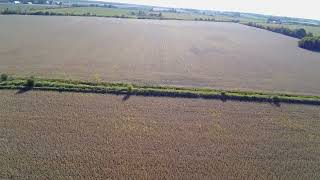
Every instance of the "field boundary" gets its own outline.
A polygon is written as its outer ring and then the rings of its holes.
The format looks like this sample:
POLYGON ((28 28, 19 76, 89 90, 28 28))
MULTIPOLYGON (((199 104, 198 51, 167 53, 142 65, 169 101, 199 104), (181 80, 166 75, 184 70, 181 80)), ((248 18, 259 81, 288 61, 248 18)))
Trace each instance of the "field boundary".
POLYGON ((0 89, 8 89, 17 90, 21 93, 31 90, 49 91, 68 92, 88 93, 105 94, 125 95, 129 96, 133 95, 138 96, 149 96, 166 97, 189 98, 214 99, 225 101, 231 100, 232 101, 260 102, 264 102, 279 105, 280 103, 301 104, 316 105, 320 105, 320 96, 315 96, 281 93, 265 92, 251 91, 229 90, 223 90, 203 88, 189 88, 185 87, 163 86, 140 85, 127 83, 117 83, 82 81, 74 80, 52 79, 11 77, 8 79, 0 82, 0 89))

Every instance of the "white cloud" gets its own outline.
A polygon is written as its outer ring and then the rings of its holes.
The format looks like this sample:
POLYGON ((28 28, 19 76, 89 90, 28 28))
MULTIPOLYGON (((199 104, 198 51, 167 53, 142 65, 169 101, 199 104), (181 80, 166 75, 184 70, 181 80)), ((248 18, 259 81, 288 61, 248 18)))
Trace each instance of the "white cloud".
POLYGON ((267 14, 274 15, 286 16, 308 18, 316 19, 320 20, 320 0, 302 0, 304 1, 296 0, 110 0, 108 1, 117 2, 132 3, 150 5, 191 8, 200 9, 222 10, 233 11, 247 12, 267 14))

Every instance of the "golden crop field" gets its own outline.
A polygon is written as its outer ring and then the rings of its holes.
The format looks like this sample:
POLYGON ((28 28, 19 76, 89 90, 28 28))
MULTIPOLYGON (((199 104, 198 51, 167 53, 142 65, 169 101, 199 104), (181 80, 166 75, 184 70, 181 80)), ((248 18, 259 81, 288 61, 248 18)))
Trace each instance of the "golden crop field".
POLYGON ((0 179, 104 179, 108 178, 125 179, 273 179, 320 179, 320 110, 318 106, 286 105, 278 107, 267 104, 228 102, 174 98, 139 97, 133 96, 125 101, 122 96, 70 93, 46 92, 32 91, 24 93, 19 93, 15 91, 1 90, 0 98, 0 179))
POLYGON ((297 45, 298 39, 255 28, 233 23, 186 21, 171 21, 107 18, 93 17, 38 16, 0 16, 0 71, 2 84, 0 94, 0 179, 320 179, 320 106, 287 104, 279 103, 279 98, 308 99, 306 95, 320 95, 320 53, 300 49, 297 45), (203 96, 215 92, 222 100, 157 97, 146 96, 156 90, 159 95, 169 93, 173 94, 194 93, 195 98, 201 92, 203 96), (248 99, 253 99, 266 96, 270 103, 260 103, 231 101, 225 98, 233 94, 227 89, 248 91, 232 91, 248 99), (100 90, 115 89, 127 96, 85 93, 95 89, 100 90), (132 96, 137 91, 145 91, 144 96, 132 96), (39 91, 42 87, 57 91, 61 92, 39 91), (84 90, 80 93, 62 92, 68 91, 84 90), (120 82, 124 84, 109 84, 103 82, 120 82), (263 91, 277 91, 278 93, 263 93, 263 91), (19 90, 4 90, 9 88, 16 89, 26 86, 19 90), (89 81, 72 81, 68 79, 89 81), (192 88, 177 88, 181 86, 192 88))
POLYGON ((320 53, 313 52, 298 48, 296 39, 254 28, 232 23, 142 20, 78 17, 52 17, 30 16, 0 16, 0 72, 23 76, 32 75, 49 78, 66 78, 91 80, 97 78, 107 81, 117 81, 147 84, 188 86, 193 87, 209 87, 214 88, 294 92, 306 94, 320 94, 320 53))

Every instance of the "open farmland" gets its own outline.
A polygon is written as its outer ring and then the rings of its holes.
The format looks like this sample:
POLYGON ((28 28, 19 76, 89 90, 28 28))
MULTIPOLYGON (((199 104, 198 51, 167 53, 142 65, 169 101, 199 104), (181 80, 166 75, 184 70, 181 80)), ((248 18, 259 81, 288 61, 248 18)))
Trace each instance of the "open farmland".
MULTIPOLYGON (((38 12, 40 11, 44 13, 48 12, 51 13, 60 13, 65 15, 70 14, 80 16, 84 15, 88 16, 87 14, 96 16, 105 17, 112 17, 114 16, 130 18, 139 18, 138 14, 140 10, 130 9, 109 8, 95 7, 71 7, 66 8, 60 8, 50 9, 34 10, 29 12, 38 12)), ((203 15, 192 13, 180 13, 166 12, 162 12, 162 17, 160 18, 169 19, 190 20, 201 19, 199 18, 206 19, 211 19, 214 17, 210 16, 203 15)), ((216 20, 232 20, 221 17, 215 17, 216 20)), ((142 11, 147 14, 146 15, 150 13, 149 11, 142 11)), ((154 14, 158 14, 158 12, 153 12, 154 14)), ((152 16, 144 16, 147 17, 152 18, 152 16)))
POLYGON ((0 32, 0 72, 23 76, 34 75, 40 77, 81 79, 92 80, 96 78, 106 81, 119 81, 139 83, 156 84, 234 89, 296 92, 304 94, 320 94, 320 53, 311 52, 297 47, 297 39, 266 31, 237 24, 226 23, 172 21, 137 20, 104 18, 66 17, 16 16, 0 16, 1 27, 0 32))
MULTIPOLYGON (((71 8, 59 8, 47 10, 43 10, 42 12, 59 13, 66 14, 81 15, 89 13, 89 14, 93 14, 97 16, 102 16, 106 17, 113 16, 117 16, 122 17, 120 16, 131 17, 136 17, 131 14, 132 13, 136 13, 139 11, 135 10, 122 9, 114 8, 88 7, 75 7, 71 8)), ((38 11, 34 11, 32 12, 36 12, 38 11)))
POLYGON ((16 5, 12 4, 1 4, 0 2, 0 12, 2 12, 7 9, 8 10, 14 10, 18 12, 26 12, 33 11, 48 10, 53 8, 57 8, 59 6, 52 5, 48 6, 50 5, 34 5, 20 4, 16 5))
POLYGON ((104 178, 165 179, 239 179, 320 179, 320 111, 318 106, 284 105, 280 107, 263 104, 232 102, 220 103, 222 101, 145 97, 131 97, 125 101, 121 96, 68 93, 44 92, 37 92, 33 91, 21 94, 11 91, 1 90, 0 98, 0 178, 29 179, 95 179, 104 178))

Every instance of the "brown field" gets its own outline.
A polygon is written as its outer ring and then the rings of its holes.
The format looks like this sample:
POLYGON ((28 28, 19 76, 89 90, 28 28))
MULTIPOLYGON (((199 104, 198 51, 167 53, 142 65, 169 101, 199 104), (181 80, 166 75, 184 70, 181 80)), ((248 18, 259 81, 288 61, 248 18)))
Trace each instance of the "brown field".
POLYGON ((161 179, 312 179, 320 179, 320 110, 317 106, 285 105, 278 107, 267 104, 262 104, 203 100, 145 97, 131 97, 124 102, 121 96, 31 91, 23 94, 18 94, 14 91, 3 91, 0 94, 0 179, 104 179, 108 178, 161 179))
POLYGON ((105 18, 71 17, 10 16, 0 16, 0 72, 22 75, 32 74, 37 76, 80 79, 93 79, 97 77, 107 81, 126 81, 142 83, 221 88, 295 92, 320 95, 320 53, 311 52, 297 47, 297 39, 266 31, 237 24, 224 23, 173 21, 132 20, 105 18))

